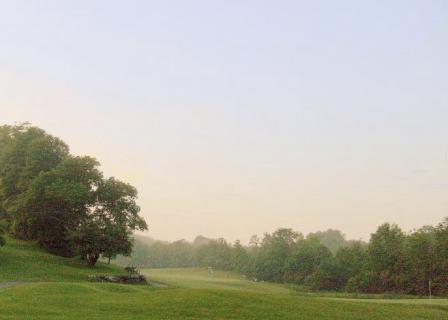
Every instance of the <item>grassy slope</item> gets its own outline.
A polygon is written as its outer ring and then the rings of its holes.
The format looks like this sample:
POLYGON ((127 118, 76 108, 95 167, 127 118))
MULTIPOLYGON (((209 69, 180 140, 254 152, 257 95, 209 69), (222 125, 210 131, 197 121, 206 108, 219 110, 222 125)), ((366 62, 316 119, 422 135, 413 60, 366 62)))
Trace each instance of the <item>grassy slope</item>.
MULTIPOLYGON (((154 280, 167 282, 174 287, 163 289, 156 289, 149 286, 131 286, 111 284, 89 283, 82 280, 93 271, 84 267, 76 260, 55 257, 44 253, 31 244, 14 241, 0 250, 0 281, 11 280, 26 281, 16 286, 0 290, 0 320, 15 319, 105 319, 109 320, 130 319, 295 319, 448 319, 448 307, 435 305, 370 303, 356 301, 345 301, 299 296, 280 285, 248 282, 236 274, 217 272, 211 278, 205 270, 154 270, 144 271, 154 280)), ((93 272, 118 272, 118 268, 102 265, 93 272)))
POLYGON ((234 290, 262 293, 279 294, 290 294, 292 291, 283 285, 271 283, 257 283, 252 281, 248 281, 241 275, 232 272, 216 271, 211 276, 206 270, 200 269, 188 269, 145 269, 141 272, 151 279, 160 282, 168 284, 172 286, 194 289, 212 289, 225 290, 229 289, 234 290))
POLYGON ((88 274, 103 273, 119 273, 121 269, 115 266, 99 263, 97 267, 93 269, 87 267, 78 259, 71 259, 54 256, 47 253, 38 248, 35 243, 8 239, 6 247, 0 248, 0 283, 4 281, 85 281, 88 274))

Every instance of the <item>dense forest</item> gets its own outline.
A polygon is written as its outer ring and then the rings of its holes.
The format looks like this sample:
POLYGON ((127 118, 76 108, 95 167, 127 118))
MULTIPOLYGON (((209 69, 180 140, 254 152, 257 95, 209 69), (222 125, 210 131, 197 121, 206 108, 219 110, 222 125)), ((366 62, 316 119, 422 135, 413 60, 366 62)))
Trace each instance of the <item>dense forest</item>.
POLYGON ((132 236, 133 230, 147 230, 146 222, 138 215, 140 209, 136 203, 137 191, 134 187, 112 177, 105 178, 99 168, 99 162, 91 157, 72 156, 69 152, 69 148, 62 140, 47 133, 43 130, 26 123, 13 126, 4 125, 0 127, 0 246, 5 243, 4 232, 15 238, 26 240, 35 240, 47 251, 54 254, 67 257, 79 255, 89 266, 94 266, 101 256, 111 258, 119 254, 130 254, 133 245, 132 236))
POLYGON ((305 237, 301 234, 290 229, 280 229, 270 234, 266 234, 261 238, 253 236, 248 246, 244 246, 238 241, 231 244, 222 239, 209 239, 199 235, 192 243, 182 240, 173 242, 153 241, 138 238, 131 258, 118 257, 116 262, 123 265, 132 264, 142 267, 160 268, 173 267, 210 267, 218 269, 240 272, 255 281, 270 281, 303 285, 315 290, 332 290, 369 293, 379 293, 392 292, 421 295, 437 295, 448 294, 448 219, 436 226, 426 226, 407 234, 396 225, 387 223, 382 225, 372 234, 369 242, 355 241, 347 241, 340 231, 334 230, 312 233, 305 237))

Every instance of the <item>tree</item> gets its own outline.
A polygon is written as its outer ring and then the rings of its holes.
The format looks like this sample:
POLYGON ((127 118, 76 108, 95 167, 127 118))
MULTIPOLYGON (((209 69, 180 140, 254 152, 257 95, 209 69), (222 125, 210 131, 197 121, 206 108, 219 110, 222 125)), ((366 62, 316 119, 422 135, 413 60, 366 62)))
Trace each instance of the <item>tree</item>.
POLYGON ((361 272, 365 266, 366 256, 366 244, 362 242, 358 241, 359 242, 352 242, 347 246, 339 249, 335 256, 335 263, 340 272, 339 276, 342 282, 345 284, 349 281, 349 279, 355 276, 361 272))
POLYGON ((132 231, 122 227, 114 225, 109 222, 105 222, 105 226, 103 230, 104 242, 104 247, 100 253, 103 257, 108 259, 108 263, 110 264, 111 259, 115 259, 119 254, 125 256, 130 256, 132 252, 133 245, 134 243, 132 235, 132 231))
POLYGON ((249 256, 247 250, 242 246, 240 241, 238 239, 233 245, 231 254, 232 256, 232 270, 242 273, 246 273, 248 271, 249 261, 249 256))
POLYGON ((420 229, 414 232, 407 238, 405 250, 406 258, 408 263, 406 272, 407 280, 407 289, 408 293, 427 295, 432 295, 432 283, 436 274, 437 261, 436 246, 436 232, 435 228, 427 226, 420 229))
POLYGON ((387 223, 378 227, 377 231, 372 235, 367 250, 368 268, 377 276, 379 285, 380 285, 379 291, 395 291, 399 290, 403 287, 405 264, 405 256, 404 251, 405 239, 405 235, 401 229, 396 225, 387 223))
POLYGON ((330 258, 322 261, 315 269, 313 273, 306 278, 305 284, 309 286, 312 290, 339 290, 345 287, 346 282, 342 275, 343 271, 340 265, 338 265, 334 258, 330 258))
POLYGON ((44 130, 25 124, 14 126, 6 126, 0 127, 0 178, 1 182, 0 187, 0 201, 7 213, 5 220, 9 222, 11 231, 17 238, 30 239, 30 232, 28 223, 30 215, 25 211, 17 211, 18 199, 28 190, 34 179, 42 173, 51 170, 61 163, 68 155, 68 146, 58 138, 47 134, 44 130))
POLYGON ((252 275, 258 279, 269 281, 284 281, 284 271, 285 262, 290 256, 298 241, 304 239, 301 234, 296 232, 291 229, 281 228, 270 234, 265 234, 263 239, 256 249, 252 264, 252 275))
POLYGON ((4 198, 9 198, 14 197, 25 191, 29 186, 34 178, 44 171, 48 171, 55 167, 70 154, 68 147, 63 141, 58 138, 48 134, 43 130, 39 128, 30 126, 29 124, 23 124, 14 127, 4 126, 1 131, 0 138, 2 149, 0 160, 0 175, 2 179, 1 190, 4 198))
POLYGON ((88 157, 70 157, 64 161, 53 170, 41 173, 32 183, 29 189, 18 198, 15 211, 22 216, 27 217, 26 224, 28 226, 27 237, 38 241, 43 248, 52 253, 63 256, 70 256, 74 255, 72 243, 69 238, 69 233, 77 229, 84 222, 90 211, 95 205, 97 199, 96 192, 102 180, 102 174, 97 168, 99 164, 95 159, 88 157))
MULTIPOLYGON (((133 231, 147 229, 146 223, 138 214, 140 210, 136 203, 137 192, 135 188, 114 178, 104 179, 98 168, 99 164, 94 158, 70 156, 68 146, 60 139, 48 134, 41 129, 26 123, 14 126, 0 126, 0 222, 8 223, 8 230, 17 238, 35 240, 49 252, 63 256, 71 256, 78 252, 90 266, 95 264, 101 254, 111 259, 118 254, 126 255, 130 254, 133 243, 131 236, 133 231)), ((4 243, 2 237, 0 243, 4 243)))
POLYGON ((445 218, 435 229, 435 241, 434 248, 436 263, 432 284, 433 293, 438 294, 448 294, 448 218, 445 218))
POLYGON ((145 221, 138 215, 140 209, 136 203, 137 192, 135 188, 114 178, 104 179, 98 168, 99 164, 95 159, 88 157, 69 157, 54 169, 40 174, 32 183, 29 189, 18 198, 16 211, 27 215, 28 237, 35 239, 47 250, 52 253, 64 256, 81 255, 90 266, 95 265, 101 253, 110 258, 118 254, 130 254, 132 243, 131 235, 133 230, 143 230, 147 228, 145 221))
POLYGON ((196 252, 196 258, 199 266, 206 267, 212 267, 217 269, 226 270, 231 270, 232 266, 232 261, 231 248, 225 240, 221 238, 221 239, 212 240, 210 243, 199 247, 196 252))
POLYGON ((328 263, 332 256, 330 250, 316 239, 307 239, 299 242, 292 253, 288 258, 284 266, 288 281, 301 284, 305 283, 312 274, 324 263, 328 263))
POLYGON ((83 258, 89 266, 94 266, 101 255, 110 258, 114 257, 118 254, 129 255, 132 249, 132 243, 131 232, 121 226, 113 225, 106 219, 101 218, 97 219, 93 218, 86 222, 81 223, 79 227, 70 233, 70 238, 73 242, 75 246, 75 252, 83 258))
POLYGON ((140 210, 136 203, 137 191, 134 187, 113 178, 99 181, 97 190, 90 190, 96 200, 93 204, 81 218, 80 226, 71 232, 70 237, 75 246, 75 251, 83 257, 89 266, 94 266, 101 255, 111 258, 118 254, 127 255, 131 253, 133 242, 131 236, 133 231, 138 230, 142 231, 147 229, 147 224, 138 214, 140 210))
POLYGON ((306 282, 312 289, 319 290, 325 289, 326 290, 340 290, 345 288, 351 278, 359 274, 363 270, 365 263, 365 245, 361 242, 352 242, 349 244, 339 249, 334 257, 323 259, 314 272, 307 280, 306 282))
POLYGON ((167 245, 168 257, 167 262, 169 267, 190 267, 194 266, 195 262, 195 256, 194 249, 193 245, 182 239, 182 240, 175 241, 167 245))

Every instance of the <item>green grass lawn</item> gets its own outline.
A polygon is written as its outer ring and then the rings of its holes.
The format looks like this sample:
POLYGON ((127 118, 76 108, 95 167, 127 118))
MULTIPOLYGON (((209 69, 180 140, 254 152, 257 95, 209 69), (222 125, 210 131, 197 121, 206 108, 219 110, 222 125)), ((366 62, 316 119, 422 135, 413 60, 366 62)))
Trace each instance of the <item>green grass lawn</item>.
POLYGON ((195 289, 180 288, 172 289, 152 289, 147 287, 104 284, 94 284, 77 282, 71 283, 33 283, 5 289, 0 294, 0 319, 6 319, 129 319, 322 319, 447 319, 447 309, 443 307, 412 304, 390 304, 338 301, 317 298, 301 297, 285 294, 255 293, 241 290, 195 289))
POLYGON ((7 246, 0 248, 0 283, 6 281, 85 281, 89 274, 95 274, 108 273, 113 274, 122 272, 120 267, 99 263, 96 268, 92 269, 85 266, 81 260, 76 258, 71 259, 55 256, 47 253, 40 249, 35 243, 11 239, 7 239, 7 246))
POLYGON ((124 319, 259 319, 348 319, 352 320, 363 319, 448 319, 448 306, 445 299, 436 300, 400 300, 400 303, 392 303, 388 300, 348 299, 338 299, 311 295, 300 295, 292 288, 276 284, 252 282, 237 274, 225 272, 216 272, 211 276, 207 270, 195 269, 152 269, 143 271, 151 280, 168 284, 167 288, 156 288, 151 286, 92 283, 85 281, 87 275, 93 273, 120 273, 119 268, 102 264, 94 270, 84 267, 79 260, 55 257, 42 252, 33 244, 17 241, 9 241, 8 245, 0 250, 0 282, 15 280, 20 282, 16 286, 0 289, 0 320, 14 319, 65 320, 73 319, 112 320, 124 319))
POLYGON ((291 293, 291 290, 285 286, 278 284, 262 282, 255 282, 246 280, 244 276, 232 272, 216 271, 211 274, 205 269, 147 269, 141 270, 142 274, 155 281, 168 284, 175 287, 180 287, 194 289, 206 289, 229 290, 234 290, 260 293, 283 294, 287 294, 291 293))

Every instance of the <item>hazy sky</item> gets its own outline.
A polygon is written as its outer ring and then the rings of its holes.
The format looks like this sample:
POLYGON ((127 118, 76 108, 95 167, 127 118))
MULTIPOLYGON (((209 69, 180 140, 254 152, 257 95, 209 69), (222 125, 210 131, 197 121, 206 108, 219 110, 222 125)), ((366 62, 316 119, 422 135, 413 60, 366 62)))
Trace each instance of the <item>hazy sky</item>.
POLYGON ((407 230, 427 224, 435 224, 448 214, 448 1, 329 1, 34 1, 0 0, 0 122, 6 124, 28 120, 65 140, 75 154, 96 156, 106 173, 137 186, 143 215, 148 219, 151 236, 165 240, 191 239, 198 234, 247 241, 250 235, 290 226, 305 233, 331 227, 343 230, 349 238, 367 238, 383 222, 396 222, 407 230))

